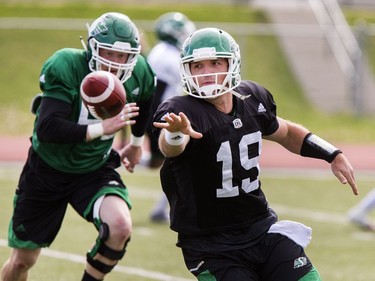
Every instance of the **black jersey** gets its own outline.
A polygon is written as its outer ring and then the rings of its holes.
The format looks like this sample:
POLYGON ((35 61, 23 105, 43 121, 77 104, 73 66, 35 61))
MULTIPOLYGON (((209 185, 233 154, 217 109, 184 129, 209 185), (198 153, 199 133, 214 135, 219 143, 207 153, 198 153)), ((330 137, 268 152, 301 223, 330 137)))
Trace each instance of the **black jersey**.
MULTIPOLYGON (((252 81, 244 81, 235 89, 239 93, 250 97, 244 100, 234 97, 234 112, 230 115, 217 110, 210 102, 189 96, 179 96, 171 98, 160 105, 154 117, 154 121, 161 122, 163 116, 167 113, 177 113, 182 112, 186 114, 195 130, 203 134, 201 139, 190 139, 185 151, 179 156, 166 159, 161 171, 161 177, 162 187, 168 198, 171 210, 171 228, 179 233, 190 235, 205 234, 236 229, 246 228, 265 219, 268 223, 263 228, 262 233, 266 232, 275 219, 273 212, 269 209, 266 199, 260 187, 259 174, 259 162, 262 146, 262 136, 274 133, 278 128, 278 122, 276 116, 276 106, 272 96, 265 88, 252 81), (272 221, 267 220, 272 215, 272 221)), ((160 130, 154 130, 157 135, 160 130)))

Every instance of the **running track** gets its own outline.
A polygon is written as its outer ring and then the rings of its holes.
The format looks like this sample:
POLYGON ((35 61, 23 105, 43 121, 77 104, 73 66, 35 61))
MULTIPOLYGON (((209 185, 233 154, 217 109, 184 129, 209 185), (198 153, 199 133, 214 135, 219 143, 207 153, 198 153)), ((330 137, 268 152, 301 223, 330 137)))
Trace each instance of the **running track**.
MULTIPOLYGON (((261 168, 280 168, 303 169, 330 169, 329 164, 324 161, 320 160, 302 157, 291 153, 279 145, 268 141, 263 142, 263 150, 261 158, 261 168)), ((375 170, 375 145, 370 145, 334 144, 341 149, 350 161, 355 171, 371 171, 375 170)), ((28 136, 0 136, 0 162, 24 162, 27 155, 28 148, 30 144, 28 136)))

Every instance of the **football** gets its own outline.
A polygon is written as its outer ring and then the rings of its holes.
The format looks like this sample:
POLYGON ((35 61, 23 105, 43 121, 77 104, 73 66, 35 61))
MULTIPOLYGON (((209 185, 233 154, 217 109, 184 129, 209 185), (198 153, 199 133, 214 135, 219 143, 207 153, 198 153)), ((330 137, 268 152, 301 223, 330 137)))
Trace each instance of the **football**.
POLYGON ((88 74, 83 80, 80 87, 80 93, 84 104, 92 116, 98 119, 102 119, 102 120, 113 117, 120 113, 126 103, 126 93, 123 85, 117 76, 107 71, 95 71, 88 74))

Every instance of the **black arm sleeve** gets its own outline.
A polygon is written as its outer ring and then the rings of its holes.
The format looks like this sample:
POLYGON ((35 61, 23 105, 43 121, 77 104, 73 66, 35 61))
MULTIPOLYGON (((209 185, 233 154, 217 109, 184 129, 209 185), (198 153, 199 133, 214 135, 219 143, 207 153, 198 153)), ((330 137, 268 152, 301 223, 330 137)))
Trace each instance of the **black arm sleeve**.
POLYGON ((137 102, 137 107, 138 105, 140 109, 139 111, 139 115, 133 119, 137 122, 131 127, 131 131, 134 136, 139 137, 144 135, 146 131, 148 125, 152 116, 152 108, 153 98, 150 99, 146 101, 137 102))
POLYGON ((54 98, 44 97, 41 102, 38 120, 36 126, 36 131, 38 139, 43 142, 64 143, 78 143, 84 141, 86 137, 87 125, 80 125, 76 123, 69 120, 68 118, 72 109, 71 105, 68 103, 54 98))
POLYGON ((153 100, 151 112, 151 118, 149 118, 147 130, 146 131, 148 135, 152 137, 153 120, 152 116, 156 111, 158 107, 161 103, 163 98, 164 93, 167 87, 167 83, 161 80, 157 79, 157 82, 155 90, 153 97, 153 100))
POLYGON ((162 101, 162 98, 167 87, 167 83, 161 80, 157 79, 157 83, 155 91, 153 100, 152 113, 155 113, 159 105, 162 101))

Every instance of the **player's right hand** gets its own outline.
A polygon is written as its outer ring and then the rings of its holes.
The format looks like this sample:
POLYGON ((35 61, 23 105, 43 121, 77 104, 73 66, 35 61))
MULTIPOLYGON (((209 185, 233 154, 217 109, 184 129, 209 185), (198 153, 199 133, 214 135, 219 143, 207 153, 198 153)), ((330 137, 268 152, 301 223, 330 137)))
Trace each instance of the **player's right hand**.
POLYGON ((197 139, 202 138, 203 135, 193 129, 189 120, 187 116, 182 112, 181 112, 177 115, 174 113, 170 113, 164 116, 164 119, 165 123, 163 122, 154 122, 153 125, 158 128, 167 130, 170 132, 178 132, 178 131, 193 138, 197 139))
POLYGON ((135 104, 137 103, 127 103, 121 113, 116 116, 115 117, 106 119, 102 121, 104 135, 110 135, 114 134, 126 126, 132 125, 136 123, 136 121, 131 119, 139 115, 139 107, 135 104))

